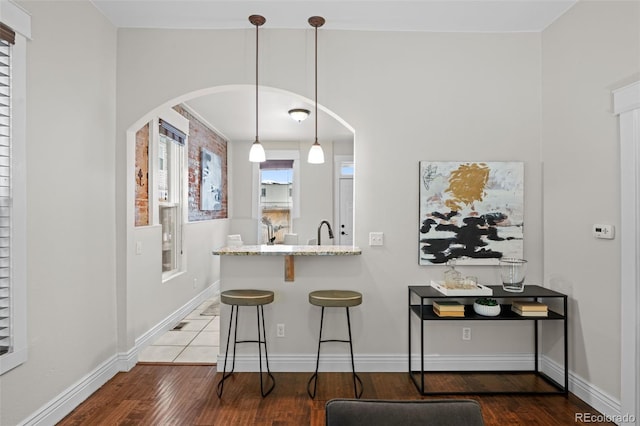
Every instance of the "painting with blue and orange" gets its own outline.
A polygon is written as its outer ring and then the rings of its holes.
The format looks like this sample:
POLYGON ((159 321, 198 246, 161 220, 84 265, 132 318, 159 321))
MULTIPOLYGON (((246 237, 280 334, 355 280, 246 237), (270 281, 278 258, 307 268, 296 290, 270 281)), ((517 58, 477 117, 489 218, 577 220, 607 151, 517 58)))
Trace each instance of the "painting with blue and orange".
POLYGON ((452 259, 459 265, 497 265, 501 257, 523 258, 524 166, 522 162, 443 162, 421 161, 419 165, 420 192, 419 199, 419 261, 420 265, 445 264, 452 259))

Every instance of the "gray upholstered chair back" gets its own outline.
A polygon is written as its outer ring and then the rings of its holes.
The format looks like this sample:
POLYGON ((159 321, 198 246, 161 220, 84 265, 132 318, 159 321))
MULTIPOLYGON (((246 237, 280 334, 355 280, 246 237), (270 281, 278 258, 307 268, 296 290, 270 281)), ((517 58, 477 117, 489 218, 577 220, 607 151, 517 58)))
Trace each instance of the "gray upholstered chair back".
POLYGON ((480 405, 476 400, 466 399, 410 400, 378 400, 332 399, 326 403, 326 426, 411 426, 415 425, 426 426, 484 426, 480 405))

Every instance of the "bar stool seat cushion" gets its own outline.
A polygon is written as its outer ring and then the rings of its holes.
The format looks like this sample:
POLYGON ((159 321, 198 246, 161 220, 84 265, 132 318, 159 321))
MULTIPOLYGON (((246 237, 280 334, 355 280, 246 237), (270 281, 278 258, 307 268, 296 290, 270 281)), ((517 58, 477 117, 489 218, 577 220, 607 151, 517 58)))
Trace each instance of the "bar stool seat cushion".
POLYGON ((320 290, 309 293, 309 301, 312 305, 324 307, 351 307, 359 305, 362 303, 362 294, 358 292, 349 290, 320 290))
POLYGON ((274 301, 274 292, 266 290, 242 289, 237 290, 231 290, 223 291, 220 296, 221 302, 228 305, 249 306, 255 306, 268 304, 274 301))

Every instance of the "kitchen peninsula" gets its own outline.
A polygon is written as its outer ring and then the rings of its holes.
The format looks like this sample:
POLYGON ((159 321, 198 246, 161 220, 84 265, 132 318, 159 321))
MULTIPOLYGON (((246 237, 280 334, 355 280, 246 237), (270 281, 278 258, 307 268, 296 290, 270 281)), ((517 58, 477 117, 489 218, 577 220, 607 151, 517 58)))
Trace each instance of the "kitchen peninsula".
POLYGON ((285 281, 294 281, 295 277, 294 260, 294 256, 338 256, 361 255, 361 249, 355 246, 333 245, 244 245, 240 246, 230 246, 221 248, 213 251, 213 255, 234 256, 284 256, 284 271, 285 281))

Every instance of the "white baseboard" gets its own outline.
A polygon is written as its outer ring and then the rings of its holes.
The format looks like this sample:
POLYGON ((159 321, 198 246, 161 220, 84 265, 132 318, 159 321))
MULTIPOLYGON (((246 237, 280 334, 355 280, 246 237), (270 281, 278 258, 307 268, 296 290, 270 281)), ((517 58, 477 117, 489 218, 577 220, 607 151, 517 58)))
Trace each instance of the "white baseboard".
POLYGON ((62 419, 97 390, 111 379, 119 372, 127 372, 136 365, 139 351, 172 326, 187 315, 201 303, 219 292, 220 284, 216 282, 173 313, 166 319, 136 340, 133 348, 126 352, 114 355, 57 396, 20 423, 20 425, 34 425, 43 426, 54 425, 62 419))
POLYGON ((22 425, 54 425, 62 419, 87 398, 119 372, 125 365, 120 365, 121 361, 118 356, 113 356, 77 382, 68 388, 55 398, 46 404, 29 417, 19 424, 22 425))
MULTIPOLYGON (((497 370, 514 370, 533 369, 534 357, 528 354, 511 354, 493 355, 484 356, 444 355, 445 356, 431 355, 425 356, 425 369, 436 371, 455 371, 474 370, 478 371, 497 370)), ((369 355, 355 354, 354 359, 356 371, 363 372, 408 372, 408 357, 404 354, 380 355, 369 355)), ((276 355, 270 354, 269 359, 270 369, 275 372, 311 372, 315 370, 316 354, 276 355)), ((346 372, 351 371, 351 360, 349 354, 321 354, 319 371, 334 372, 346 372)), ((237 355, 235 371, 255 372, 259 370, 258 357, 255 353, 250 355, 237 355)), ((420 357, 416 355, 412 357, 412 370, 420 369, 420 357)), ((223 352, 218 358, 218 365, 221 371, 224 365, 225 357, 223 352)))
MULTIPOLYGON (((136 365, 138 353, 144 346, 172 327, 205 300, 219 292, 219 281, 208 288, 136 340, 134 347, 127 352, 115 355, 106 361, 23 421, 19 425, 54 425, 119 372, 128 371, 136 365)), ((425 369, 437 371, 490 370, 524 370, 533 368, 534 357, 529 354, 493 354, 489 355, 427 355, 424 360, 425 369)), ((570 371, 569 376, 569 391, 614 422, 621 417, 621 402, 570 371)), ((409 372, 408 357, 404 354, 378 355, 354 355, 356 372, 409 372)), ((271 372, 311 372, 315 370, 316 354, 269 355, 269 361, 271 372)), ((325 372, 351 372, 351 360, 348 354, 321 354, 319 370, 325 372)), ((564 383, 564 371, 561 365, 549 358, 541 356, 541 370, 559 383, 564 383)), ((257 355, 237 355, 235 372, 252 372, 259 371, 257 355)), ((411 367, 414 371, 420 368, 420 356, 412 355, 411 367)), ((220 354, 217 362, 221 371, 225 361, 224 354, 220 354)))
MULTIPOLYGON (((534 368, 534 357, 530 354, 493 354, 489 355, 426 355, 424 359, 424 370, 439 371, 455 371, 530 370, 534 368)), ((574 373, 569 372, 569 391, 614 422, 620 417, 621 402, 574 373)), ((405 354, 385 355, 354 355, 356 372, 409 372, 408 358, 405 354)), ((269 358, 269 365, 272 372, 311 372, 315 371, 316 354, 275 355, 271 354, 269 358)), ((351 363, 350 356, 346 354, 321 354, 319 372, 351 372, 351 363)), ((540 370, 560 384, 564 384, 564 371, 562 366, 546 356, 540 356, 540 370)), ((259 368, 257 355, 237 355, 235 372, 258 372, 259 368)), ((420 370, 420 355, 412 355, 411 369, 420 370)), ((225 358, 223 352, 218 359, 219 371, 223 368, 225 358)))
MULTIPOLYGON (((610 421, 619 424, 624 424, 616 419, 624 419, 624 413, 621 413, 621 401, 613 397, 576 374, 570 371, 569 374, 569 391, 606 417, 606 421, 610 421)), ((541 370, 550 377, 560 383, 564 383, 564 371, 562 366, 550 358, 546 357, 542 357, 541 362, 541 370)))

